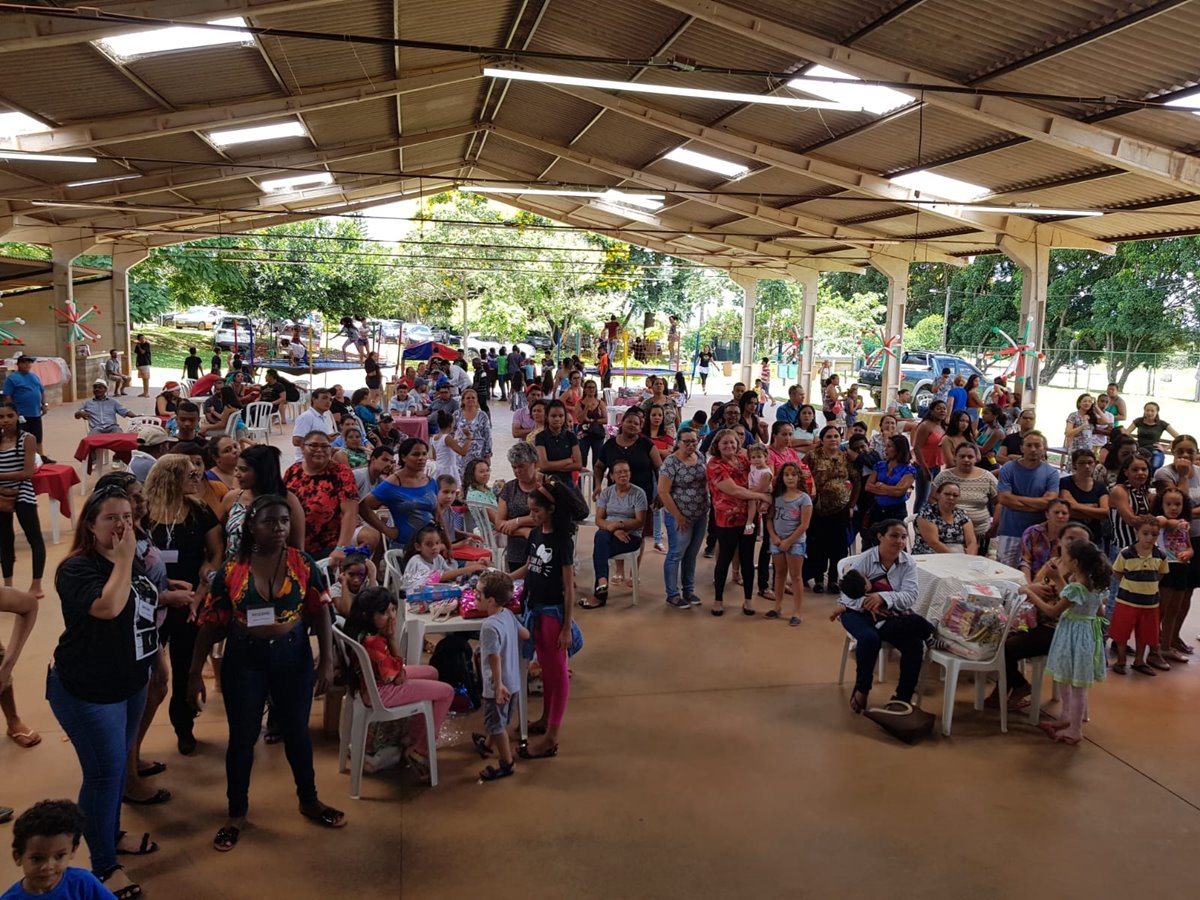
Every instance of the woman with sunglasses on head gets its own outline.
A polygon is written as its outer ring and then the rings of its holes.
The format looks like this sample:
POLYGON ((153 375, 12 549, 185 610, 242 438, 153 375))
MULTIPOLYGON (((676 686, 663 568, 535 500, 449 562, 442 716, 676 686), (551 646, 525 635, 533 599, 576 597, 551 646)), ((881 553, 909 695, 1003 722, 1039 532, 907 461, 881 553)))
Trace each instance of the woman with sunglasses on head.
MULTIPOLYGON (((222 557, 222 544, 219 520, 196 495, 202 477, 185 456, 168 455, 160 459, 150 471, 143 489, 147 507, 147 531, 166 568, 168 578, 186 582, 194 591, 204 583, 206 574, 213 570, 222 557)), ((197 742, 192 731, 195 713, 187 697, 187 678, 197 631, 194 616, 195 610, 190 606, 169 608, 160 629, 161 642, 168 647, 172 671, 172 695, 169 707, 170 720, 176 735, 179 752, 186 756, 195 752, 197 742)))
POLYGON ((29 592, 39 599, 43 597, 42 581, 46 559, 45 543, 41 533, 36 497, 31 480, 36 467, 35 460, 37 441, 30 435, 19 429, 17 409, 11 400, 3 399, 0 403, 0 561, 5 587, 12 587, 15 558, 14 516, 21 526, 30 547, 32 562, 32 576, 29 592))
POLYGON ((233 850, 246 823, 249 785, 254 752, 268 696, 272 700, 299 797, 301 814, 323 826, 337 828, 347 824, 343 813, 318 801, 308 725, 314 693, 322 694, 333 678, 332 625, 325 582, 311 555, 286 544, 291 530, 289 502, 282 496, 263 496, 255 500, 247 511, 237 558, 225 563, 212 580, 209 593, 198 619, 200 627, 187 686, 193 704, 198 710, 207 696, 202 676, 205 659, 215 643, 224 636, 226 643, 221 674, 222 691, 230 733, 226 755, 228 819, 214 837, 213 848, 221 852, 233 850), (319 658, 315 673, 307 628, 312 627, 318 636, 319 658))
POLYGON ((117 852, 146 852, 121 837, 120 815, 127 760, 137 737, 146 700, 149 674, 159 648, 157 627, 158 591, 138 556, 132 506, 126 493, 112 484, 94 492, 85 503, 76 527, 72 549, 56 571, 55 586, 61 603, 64 626, 47 679, 46 698, 79 759, 84 774, 78 802, 85 816, 84 832, 91 857, 91 870, 121 900, 138 897, 143 893, 118 864, 117 852))

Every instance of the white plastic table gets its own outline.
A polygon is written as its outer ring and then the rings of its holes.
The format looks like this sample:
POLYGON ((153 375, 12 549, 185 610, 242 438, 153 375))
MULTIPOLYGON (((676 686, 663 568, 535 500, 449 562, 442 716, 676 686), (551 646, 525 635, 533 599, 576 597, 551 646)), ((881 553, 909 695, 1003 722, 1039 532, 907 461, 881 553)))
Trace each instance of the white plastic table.
POLYGON ((918 567, 919 589, 914 611, 933 621, 939 618, 945 601, 961 588, 962 583, 981 583, 1010 582, 1020 585, 1025 583, 1026 579, 1021 571, 985 557, 954 553, 940 554, 913 555, 918 567))

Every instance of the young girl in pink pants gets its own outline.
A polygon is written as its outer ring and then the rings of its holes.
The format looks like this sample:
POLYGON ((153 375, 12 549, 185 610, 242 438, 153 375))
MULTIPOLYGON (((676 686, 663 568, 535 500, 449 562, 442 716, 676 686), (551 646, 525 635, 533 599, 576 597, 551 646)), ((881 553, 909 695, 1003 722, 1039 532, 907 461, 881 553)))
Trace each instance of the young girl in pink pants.
MULTIPOLYGON (((435 732, 439 730, 450 708, 454 692, 449 684, 439 681, 437 670, 431 666, 405 664, 397 645, 397 604, 387 588, 371 587, 361 591, 355 596, 347 625, 347 633, 365 647, 369 657, 382 701, 389 708, 426 700, 432 701, 435 732)), ((427 741, 423 716, 411 716, 409 720, 409 748, 405 756, 422 778, 429 779, 429 761, 426 753, 427 741)))
POLYGON ((546 727, 543 738, 519 749, 518 755, 527 759, 549 758, 557 754, 559 733, 569 697, 567 650, 571 642, 573 610, 575 605, 573 573, 574 545, 574 527, 571 520, 572 488, 549 476, 529 497, 529 510, 534 526, 530 536, 527 563, 511 574, 514 580, 523 578, 525 602, 531 614, 529 626, 542 672, 546 727))

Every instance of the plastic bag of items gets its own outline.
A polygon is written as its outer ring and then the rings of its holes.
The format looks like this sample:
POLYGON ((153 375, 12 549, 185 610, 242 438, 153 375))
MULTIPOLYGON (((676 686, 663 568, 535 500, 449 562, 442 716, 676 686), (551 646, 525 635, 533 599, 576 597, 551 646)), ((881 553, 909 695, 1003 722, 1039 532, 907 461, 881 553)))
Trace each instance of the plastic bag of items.
POLYGON ((936 644, 938 648, 970 660, 989 659, 994 656, 1008 620, 1008 608, 1005 601, 1010 594, 1009 586, 998 584, 980 584, 968 583, 950 599, 936 626, 936 644))

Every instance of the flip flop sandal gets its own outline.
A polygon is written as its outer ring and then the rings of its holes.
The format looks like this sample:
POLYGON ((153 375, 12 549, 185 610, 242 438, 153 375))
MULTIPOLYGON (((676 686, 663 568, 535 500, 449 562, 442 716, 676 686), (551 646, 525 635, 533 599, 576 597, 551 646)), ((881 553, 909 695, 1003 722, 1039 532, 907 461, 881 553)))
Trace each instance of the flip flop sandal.
POLYGON ((31 730, 20 732, 12 732, 8 733, 8 737, 24 749, 30 749, 39 745, 42 741, 41 736, 36 732, 31 730))
POLYGON ((320 811, 315 813, 306 812, 303 808, 300 811, 304 817, 325 827, 332 828, 339 828, 344 827, 347 823, 344 813, 334 808, 320 803, 320 811))
POLYGON ((1122 675, 1126 675, 1128 670, 1126 664, 1114 663, 1112 667, 1112 671, 1116 674, 1122 675))
POLYGON ((1130 666, 1132 670, 1148 676, 1155 677, 1157 674, 1151 666, 1143 663, 1130 666))
MULTIPOLYGON (((134 882, 124 887, 108 890, 119 900, 132 900, 143 895, 142 887, 134 882)), ((97 876, 97 879, 103 884, 107 882, 116 872, 121 871, 124 867, 118 865, 102 876, 97 876)))
POLYGON ((485 759, 490 757, 492 752, 488 744, 487 736, 479 733, 472 733, 471 737, 474 748, 481 758, 485 759))
POLYGON ((138 769, 137 774, 139 778, 146 778, 155 776, 167 770, 167 764, 155 760, 151 765, 138 769))
POLYGON ((799 626, 802 622, 802 618, 798 616, 791 616, 788 622, 789 626, 799 626))
POLYGON ((1155 658, 1148 661, 1148 665, 1157 670, 1162 671, 1170 671, 1170 665, 1164 660, 1160 658, 1155 658))
POLYGON ((724 615, 724 610, 723 606, 719 608, 715 605, 710 611, 713 616, 719 617, 724 615))
POLYGON ((0 824, 6 823, 13 818, 14 810, 8 807, 0 807, 0 824))
POLYGON ((533 754, 530 752, 527 744, 523 743, 518 750, 518 756, 527 760, 552 758, 556 756, 559 749, 559 744, 552 745, 539 754, 533 754))
POLYGON ((754 609, 743 605, 741 609, 744 615, 749 616, 754 616, 757 614, 754 609))
POLYGON ((218 830, 214 837, 213 842, 214 849, 220 852, 229 852, 235 847, 239 839, 240 833, 240 829, 233 826, 224 826, 218 830))
POLYGON ((123 797, 121 801, 129 805, 142 806, 149 806, 160 805, 169 802, 172 798, 171 793, 165 789, 159 789, 151 797, 144 799, 136 799, 128 797, 123 797))
POLYGON ((589 603, 585 600, 580 600, 578 604, 580 608, 589 610, 602 608, 606 606, 607 602, 607 597, 597 594, 592 603, 589 603))
POLYGON ((867 708, 868 696, 859 691, 854 691, 851 696, 849 705, 852 712, 857 715, 861 715, 867 708), (857 699, 861 696, 861 700, 857 699))
POLYGON ((515 765, 511 763, 506 764, 501 762, 499 766, 488 766, 479 773, 480 782, 488 782, 511 776, 515 773, 515 765))
POLYGON ((1192 655, 1195 651, 1194 647, 1185 643, 1180 639, 1173 644, 1173 649, 1174 649, 1185 654, 1192 655))
MULTIPOLYGON (((116 849, 116 855, 139 856, 143 856, 152 854, 158 851, 159 845, 151 839, 150 833, 144 833, 139 846, 137 850, 126 850, 116 849)), ((121 832, 117 840, 125 836, 125 832, 121 832)))
POLYGON ((773 591, 769 589, 765 590, 760 590, 757 595, 769 601, 773 601, 776 599, 775 595, 773 591))
POLYGON ((770 610, 764 613, 764 618, 771 619, 776 619, 780 618, 780 613, 775 610, 770 610))
POLYGON ((1172 662, 1183 664, 1189 664, 1191 659, 1179 650, 1170 650, 1163 653, 1164 658, 1172 662))

